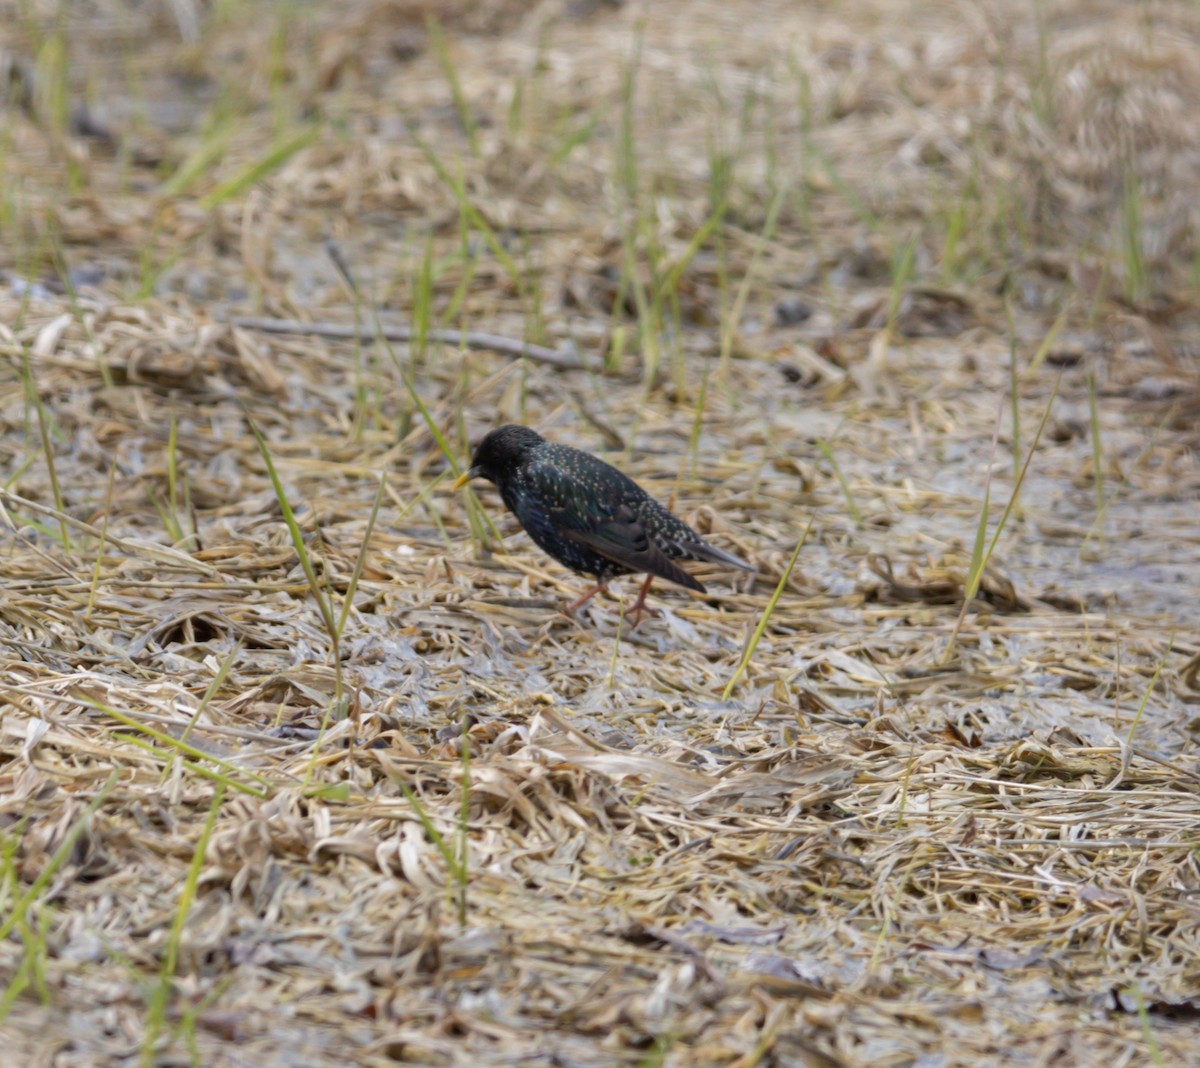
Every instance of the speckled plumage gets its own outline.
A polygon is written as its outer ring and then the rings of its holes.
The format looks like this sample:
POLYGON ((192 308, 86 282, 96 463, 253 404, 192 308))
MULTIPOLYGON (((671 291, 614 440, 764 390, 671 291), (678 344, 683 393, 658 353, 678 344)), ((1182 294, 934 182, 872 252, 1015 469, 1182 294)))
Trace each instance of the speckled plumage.
MULTIPOLYGON (((601 459, 571 447, 550 443, 528 427, 509 425, 492 430, 477 446, 467 477, 484 477, 496 484, 505 503, 537 545, 569 569, 596 577, 599 589, 615 576, 643 572, 704 593, 706 587, 675 563, 676 559, 717 562, 749 571, 754 569, 743 560, 711 544, 652 498, 631 479, 601 459)), ((650 581, 648 577, 635 609, 640 613, 650 581)))

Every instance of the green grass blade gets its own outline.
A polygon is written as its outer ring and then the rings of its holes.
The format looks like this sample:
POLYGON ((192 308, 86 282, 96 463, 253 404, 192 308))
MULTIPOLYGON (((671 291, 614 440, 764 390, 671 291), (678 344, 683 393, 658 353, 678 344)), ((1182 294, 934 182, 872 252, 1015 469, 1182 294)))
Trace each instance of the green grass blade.
POLYGON ((174 172, 163 184, 160 189, 160 194, 165 198, 175 197, 183 194, 205 173, 211 169, 222 158, 232 139, 236 126, 232 121, 226 120, 210 130, 201 145, 181 162, 174 172))
POLYGON ((461 883, 465 878, 465 873, 461 871, 455 852, 446 842, 433 823, 425 808, 412 789, 403 781, 395 780, 400 789, 419 820, 426 834, 441 856, 449 874, 456 883, 461 883))
MULTIPOLYGON (((20 372, 28 402, 32 404, 36 415, 42 452, 47 466, 47 471, 56 510, 61 513, 66 511, 59 481, 51 431, 51 418, 38 392, 31 368, 28 349, 22 344, 21 349, 21 368, 20 372)), ((59 520, 61 544, 68 552, 71 547, 69 531, 65 521, 59 520)))
POLYGON ((247 416, 247 420, 265 465, 294 547, 327 631, 334 645, 335 659, 337 650, 337 626, 324 588, 317 575, 298 522, 289 501, 281 479, 271 457, 266 441, 255 422, 247 416))
POLYGON ((835 458, 831 443, 823 439, 818 439, 816 443, 818 448, 827 459, 841 488, 851 514, 857 527, 861 528, 865 522, 863 516, 857 505, 845 476, 835 458))
POLYGON ((164 1025, 178 960, 178 953, 183 931, 195 900, 206 851, 224 796, 223 785, 217 784, 207 818, 197 842, 165 949, 158 982, 155 987, 144 1023, 140 1062, 146 1068, 150 1068, 158 1061, 155 1047, 164 1025))
POLYGON ((917 238, 914 234, 906 243, 893 263, 892 276, 885 330, 886 337, 890 340, 894 335, 895 325, 904 296, 905 289, 913 273, 917 238))
POLYGON ((1069 297, 1063 303, 1058 314, 1027 367, 1024 377, 1028 378, 1035 374, 1051 351, 1067 319, 1068 314, 1072 306, 1072 301, 1069 297))
POLYGON ((1015 323, 1011 295, 1005 294, 1005 310, 1009 341, 1009 380, 1010 402, 1011 440, 1014 478, 1018 475, 1021 464, 1019 390, 1018 355, 1015 323))
POLYGON ((983 563, 985 570, 1008 520, 1016 505, 1033 457, 1039 444, 1059 389, 1062 376, 1061 371, 1053 387, 1033 440, 1003 514, 988 546, 983 563))
POLYGON ((145 724, 141 723, 133 717, 121 712, 102 702, 82 694, 78 699, 83 703, 141 733, 153 738, 165 746, 197 760, 210 762, 223 768, 228 772, 248 776, 264 787, 271 787, 269 781, 261 775, 241 767, 226 759, 206 752, 190 744, 145 724))
POLYGON ((461 740, 461 763, 460 806, 458 824, 456 829, 457 837, 456 849, 457 861, 458 910, 460 926, 465 928, 467 921, 467 888, 469 880, 469 825, 471 794, 471 759, 468 717, 464 716, 462 721, 461 740))
POLYGON ((280 139, 260 158, 247 166, 200 200, 200 207, 207 211, 240 194, 264 179, 288 161, 291 157, 314 141, 320 132, 320 126, 313 124, 280 139))
POLYGON ((1126 745, 1132 746, 1136 729, 1140 722, 1151 695, 1174 645, 1175 635, 1171 633, 1167 648, 1155 669, 1137 710, 1127 736, 1126 745))
POLYGON ((433 167, 440 180, 454 196, 461 210, 466 216, 473 228, 478 231, 524 301, 526 286, 524 275, 491 226, 471 201, 466 191, 465 184, 461 177, 456 178, 443 163, 428 143, 419 135, 414 124, 409 121, 408 131, 414 142, 433 167))
POLYGON ((964 588, 963 601, 943 658, 947 662, 952 655, 969 606, 977 594, 990 559, 1014 509, 1058 392, 1062 377, 1060 371, 1032 442, 1003 513, 990 541, 984 546, 990 501, 990 489, 1000 425, 999 412, 993 439, 983 504, 971 562, 964 588))
POLYGON ((180 739, 181 741, 186 742, 196 723, 224 682, 245 645, 240 639, 231 651, 220 664, 217 672, 207 688, 180 739))
POLYGON ((373 504, 352 573, 342 600, 342 607, 336 623, 336 629, 339 636, 343 635, 346 622, 352 607, 355 593, 365 566, 366 557, 372 534, 378 517, 387 482, 386 472, 380 478, 373 504))
POLYGON ((434 14, 429 14, 426 19, 426 27, 432 50, 438 64, 449 86, 453 102, 467 137, 472 156, 478 157, 480 153, 478 128, 473 116, 451 57, 448 46, 439 21, 434 14))
POLYGON ((754 631, 738 666, 722 693, 722 700, 728 700, 736 684, 748 667, 776 606, 789 580, 801 550, 806 542, 816 518, 810 520, 793 553, 754 631))
MULTIPOLYGON (((182 759, 181 763, 185 770, 233 790, 264 800, 270 796, 270 792, 241 782, 230 776, 206 767, 192 760, 182 759)), ((139 737, 118 732, 113 735, 114 740, 130 744, 147 752, 164 765, 164 778, 169 771, 176 754, 154 745, 139 737)))
POLYGON ((739 286, 731 309, 722 327, 720 355, 720 373, 722 377, 726 376, 738 327, 742 319, 753 281, 765 249, 773 236, 790 187, 782 186, 776 193, 769 205, 762 229, 755 241, 750 262, 739 286))

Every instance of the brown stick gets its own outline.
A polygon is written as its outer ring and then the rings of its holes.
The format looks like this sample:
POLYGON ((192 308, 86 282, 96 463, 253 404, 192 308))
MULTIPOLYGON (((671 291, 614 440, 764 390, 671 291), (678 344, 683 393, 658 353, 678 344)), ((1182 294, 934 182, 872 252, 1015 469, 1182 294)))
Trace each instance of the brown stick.
MULTIPOLYGON (((604 368, 598 360, 589 360, 561 351, 479 331, 429 329, 425 336, 430 340, 448 344, 458 344, 467 348, 491 351, 505 356, 520 357, 566 370, 588 370, 602 373, 604 368)), ((230 320, 232 326, 269 333, 284 333, 340 339, 374 340, 378 332, 369 325, 357 326, 328 322, 312 322, 264 317, 238 316, 230 320)), ((381 325, 379 332, 387 341, 408 342, 418 337, 418 331, 408 325, 381 325)))

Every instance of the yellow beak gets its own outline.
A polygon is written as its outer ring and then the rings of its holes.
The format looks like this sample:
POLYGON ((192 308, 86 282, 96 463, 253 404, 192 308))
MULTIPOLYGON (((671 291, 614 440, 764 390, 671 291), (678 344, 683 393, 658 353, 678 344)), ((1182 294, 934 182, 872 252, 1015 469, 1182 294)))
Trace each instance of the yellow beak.
POLYGON ((461 489, 469 482, 472 477, 472 470, 467 470, 462 473, 455 481, 452 486, 452 490, 456 491, 461 489))

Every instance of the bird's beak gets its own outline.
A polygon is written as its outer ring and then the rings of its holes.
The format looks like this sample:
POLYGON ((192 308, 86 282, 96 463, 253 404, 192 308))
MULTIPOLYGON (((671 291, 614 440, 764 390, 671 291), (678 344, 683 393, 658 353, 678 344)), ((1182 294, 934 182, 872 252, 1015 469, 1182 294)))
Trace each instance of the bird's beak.
POLYGON ((452 489, 456 491, 461 489, 472 479, 479 476, 482 473, 479 467, 473 467, 461 474, 452 485, 452 489))

